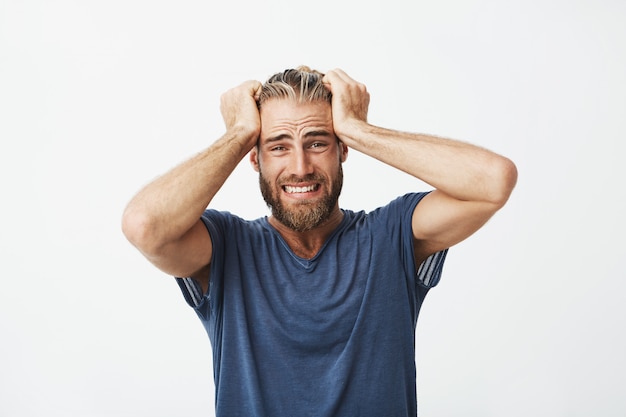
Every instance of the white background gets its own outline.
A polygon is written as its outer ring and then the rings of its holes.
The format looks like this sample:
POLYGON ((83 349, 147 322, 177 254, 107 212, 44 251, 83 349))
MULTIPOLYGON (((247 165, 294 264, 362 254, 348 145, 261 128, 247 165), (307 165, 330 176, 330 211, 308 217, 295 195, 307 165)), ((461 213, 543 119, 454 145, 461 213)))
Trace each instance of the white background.
MULTIPOLYGON (((304 63, 324 71, 338 66, 367 85, 371 95, 370 122, 381 126, 452 137, 487 147, 516 161, 520 181, 507 205, 475 236, 451 250, 440 286, 431 292, 422 309, 417 335, 418 393, 420 416, 625 416, 626 408, 625 268, 624 215, 626 211, 624 146, 626 119, 626 3, 620 0, 430 1, 294 1, 0 0, 0 255, 2 270, 0 297, 0 416, 213 416, 213 388, 209 340, 192 310, 187 307, 174 281, 147 263, 120 233, 120 217, 125 204, 143 184, 206 147, 224 132, 219 110, 219 94, 247 79, 263 80, 275 72, 304 63)), ((344 209, 372 209, 407 191, 430 189, 425 184, 352 151, 345 165, 344 209)), ((251 218, 268 214, 258 191, 256 175, 244 160, 215 199, 215 206, 251 218)))

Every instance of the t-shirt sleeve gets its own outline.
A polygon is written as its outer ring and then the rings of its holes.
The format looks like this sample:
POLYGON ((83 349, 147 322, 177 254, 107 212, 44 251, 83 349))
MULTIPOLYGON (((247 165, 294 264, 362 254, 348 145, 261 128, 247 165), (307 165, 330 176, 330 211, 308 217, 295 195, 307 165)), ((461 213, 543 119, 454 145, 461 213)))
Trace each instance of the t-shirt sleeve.
POLYGON ((431 288, 438 284, 442 273, 444 263, 448 250, 446 249, 430 255, 419 267, 417 274, 417 279, 419 283, 426 287, 431 288))
POLYGON ((419 265, 414 265, 413 256, 413 244, 412 217, 414 209, 429 192, 423 192, 421 193, 411 193, 399 198, 396 202, 400 204, 403 212, 401 215, 402 221, 406 227, 402 227, 406 234, 404 238, 410 248, 410 253, 407 257, 414 266, 413 270, 417 271, 416 278, 419 285, 427 288, 431 288, 435 286, 439 283, 441 276, 448 249, 437 252, 431 255, 419 265))
POLYGON ((196 308, 202 303, 204 296, 201 286, 196 280, 190 277, 176 277, 176 281, 180 288, 186 301, 191 307, 196 308))
MULTIPOLYGON (((213 270, 214 261, 217 257, 221 256, 222 240, 224 226, 226 215, 222 213, 212 210, 206 210, 201 217, 202 220, 211 238, 213 245, 213 253, 211 262, 213 270)), ((176 281, 180 288, 186 302, 197 311, 205 304, 208 308, 212 282, 209 283, 209 291, 204 294, 201 286, 196 280, 190 277, 176 277, 176 281)))

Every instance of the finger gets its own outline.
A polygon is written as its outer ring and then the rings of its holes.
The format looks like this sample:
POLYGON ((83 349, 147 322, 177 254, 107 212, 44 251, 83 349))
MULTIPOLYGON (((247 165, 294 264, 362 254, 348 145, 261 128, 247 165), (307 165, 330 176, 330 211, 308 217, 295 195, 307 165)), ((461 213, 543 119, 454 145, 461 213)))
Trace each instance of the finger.
POLYGON ((349 85, 349 81, 346 81, 345 77, 336 69, 327 72, 322 81, 327 88, 333 93, 339 93, 339 91, 344 90, 349 85))
POLYGON ((333 71, 326 72, 326 73, 322 79, 322 83, 324 84, 326 88, 332 92, 334 82, 337 78, 337 77, 333 72, 333 71))
POLYGON ((251 96, 253 96, 259 92, 261 88, 261 84, 259 81, 255 80, 248 80, 241 84, 241 88, 248 92, 251 96))
POLYGON ((339 68, 335 68, 333 71, 343 82, 350 83, 355 83, 356 81, 349 76, 345 71, 339 68))
POLYGON ((255 101, 258 101, 260 97, 262 90, 262 85, 261 83, 257 81, 253 81, 251 85, 250 86, 250 91, 255 101))

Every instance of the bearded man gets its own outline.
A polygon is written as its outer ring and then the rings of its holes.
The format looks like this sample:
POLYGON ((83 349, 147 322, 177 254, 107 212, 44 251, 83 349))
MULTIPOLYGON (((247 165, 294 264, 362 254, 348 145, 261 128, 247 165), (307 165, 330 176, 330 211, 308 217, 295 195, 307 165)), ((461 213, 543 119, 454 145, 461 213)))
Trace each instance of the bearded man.
POLYGON ((149 184, 132 199, 123 215, 123 230, 129 240, 157 267, 176 278, 188 303, 193 307, 208 333, 212 347, 217 416, 416 416, 415 328, 420 308, 428 291, 438 283, 448 249, 473 234, 507 202, 517 180, 516 166, 507 158, 463 142, 378 127, 367 122, 369 95, 365 86, 338 69, 323 74, 303 66, 275 74, 264 83, 249 81, 225 93, 220 101, 227 132, 209 148, 149 184), (350 147, 427 182, 434 189, 426 192, 410 192, 369 213, 341 209, 338 202, 343 182, 342 166, 350 147), (271 211, 271 216, 248 220, 209 208, 212 199, 245 155, 259 174, 260 190, 271 211))

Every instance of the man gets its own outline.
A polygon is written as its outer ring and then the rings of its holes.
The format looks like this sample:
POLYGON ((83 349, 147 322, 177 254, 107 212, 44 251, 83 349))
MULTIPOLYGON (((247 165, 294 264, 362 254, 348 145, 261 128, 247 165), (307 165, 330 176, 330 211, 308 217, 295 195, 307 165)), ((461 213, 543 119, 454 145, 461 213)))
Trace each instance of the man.
POLYGON ((324 74, 302 67, 273 75, 265 84, 250 80, 224 94, 220 102, 227 133, 206 150, 149 184, 132 199, 123 216, 123 231, 131 242, 158 268, 176 277, 184 294, 204 325, 212 343, 217 416, 416 416, 415 327, 420 306, 428 290, 437 284, 448 248, 471 235, 505 204, 516 182, 516 168, 510 160, 476 146, 432 136, 400 132, 373 126, 367 122, 369 98, 366 88, 339 69, 324 74), (368 214, 339 209, 338 199, 342 185, 342 166, 350 147, 419 178, 435 188, 430 193, 409 193, 368 214), (247 154, 259 177, 261 192, 271 210, 271 216, 251 221, 206 208, 240 160, 247 154))

